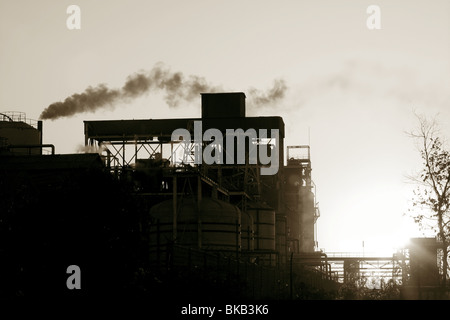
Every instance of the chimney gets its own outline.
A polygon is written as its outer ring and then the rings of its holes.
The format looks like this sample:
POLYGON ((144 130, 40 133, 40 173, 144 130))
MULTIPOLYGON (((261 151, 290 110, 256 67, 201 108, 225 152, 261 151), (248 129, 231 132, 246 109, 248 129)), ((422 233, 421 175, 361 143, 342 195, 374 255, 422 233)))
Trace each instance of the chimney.
POLYGON ((245 101, 246 95, 242 92, 233 92, 229 93, 201 93, 202 101, 202 118, 234 118, 245 117, 245 101))

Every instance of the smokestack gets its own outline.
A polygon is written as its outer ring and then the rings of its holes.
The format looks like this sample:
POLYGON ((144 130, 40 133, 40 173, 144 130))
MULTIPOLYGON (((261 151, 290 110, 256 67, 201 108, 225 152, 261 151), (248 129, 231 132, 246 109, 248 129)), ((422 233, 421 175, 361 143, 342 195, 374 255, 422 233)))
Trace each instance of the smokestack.
POLYGON ((239 117, 245 117, 245 101, 246 95, 242 92, 233 92, 229 93, 201 93, 202 103, 202 118, 216 118, 239 117))

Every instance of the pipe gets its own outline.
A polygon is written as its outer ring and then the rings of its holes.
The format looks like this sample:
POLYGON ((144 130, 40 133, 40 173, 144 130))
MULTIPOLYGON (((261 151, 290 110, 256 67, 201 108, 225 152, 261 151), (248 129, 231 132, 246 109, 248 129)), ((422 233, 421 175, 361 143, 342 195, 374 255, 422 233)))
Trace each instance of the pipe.
POLYGON ((289 283, 290 289, 290 298, 292 301, 293 297, 293 273, 293 256, 294 252, 291 252, 290 259, 290 278, 289 276, 290 285, 289 283))
POLYGON ((42 148, 47 148, 47 147, 51 148, 52 152, 51 154, 54 155, 55 153, 55 146, 52 144, 25 144, 23 145, 9 145, 8 148, 11 149, 25 148, 29 149, 36 148, 40 148, 41 150, 41 155, 42 153, 42 148))
POLYGON ((327 279, 331 279, 331 265, 332 264, 328 263, 328 257, 326 253, 322 252, 321 253, 321 258, 324 258, 325 259, 326 273, 326 277, 327 279))
POLYGON ((39 144, 42 144, 43 140, 43 124, 42 120, 39 120, 37 123, 37 128, 39 132, 39 144))

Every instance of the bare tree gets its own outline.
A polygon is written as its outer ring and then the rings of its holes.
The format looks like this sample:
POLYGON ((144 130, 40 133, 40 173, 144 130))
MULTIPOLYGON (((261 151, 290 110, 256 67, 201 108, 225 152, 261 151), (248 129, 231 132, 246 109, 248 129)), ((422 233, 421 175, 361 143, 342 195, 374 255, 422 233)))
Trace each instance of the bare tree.
POLYGON ((429 228, 435 234, 442 245, 442 275, 441 284, 444 288, 447 282, 448 266, 448 253, 450 238, 450 154, 439 131, 439 127, 436 120, 428 120, 425 116, 417 115, 419 122, 418 128, 414 131, 408 133, 411 137, 415 139, 424 165, 416 176, 410 177, 417 186, 414 191, 413 202, 414 210, 410 210, 411 215, 422 230, 429 228))

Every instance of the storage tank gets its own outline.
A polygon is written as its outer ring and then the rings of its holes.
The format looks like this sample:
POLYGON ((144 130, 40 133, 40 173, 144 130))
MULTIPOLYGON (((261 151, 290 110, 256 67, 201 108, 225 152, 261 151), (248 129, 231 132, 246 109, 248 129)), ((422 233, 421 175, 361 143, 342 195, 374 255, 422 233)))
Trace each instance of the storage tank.
POLYGON ((26 155, 31 154, 41 154, 41 148, 33 148, 42 144, 42 121, 36 121, 27 119, 25 113, 8 111, 8 112, 0 112, 0 137, 2 141, 3 153, 6 149, 15 154, 22 154, 26 155))
POLYGON ((275 211, 270 207, 264 204, 260 203, 250 203, 247 208, 247 212, 253 219, 255 237, 254 244, 254 251, 275 251, 275 211))
MULTIPOLYGON (((194 197, 186 197, 178 201, 177 223, 176 230, 176 244, 193 248, 199 248, 207 250, 236 252, 241 250, 241 212, 237 207, 227 202, 210 198, 203 198, 199 203, 194 197)), ((150 229, 150 244, 154 251, 158 248, 165 247, 168 243, 173 243, 173 200, 167 200, 153 206, 150 210, 150 214, 154 221, 150 229)))

